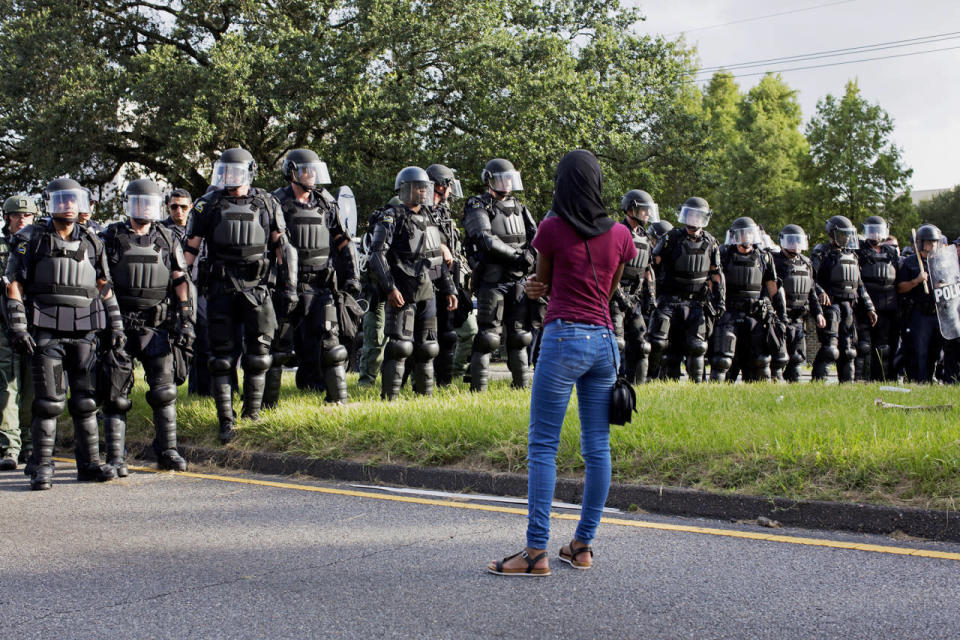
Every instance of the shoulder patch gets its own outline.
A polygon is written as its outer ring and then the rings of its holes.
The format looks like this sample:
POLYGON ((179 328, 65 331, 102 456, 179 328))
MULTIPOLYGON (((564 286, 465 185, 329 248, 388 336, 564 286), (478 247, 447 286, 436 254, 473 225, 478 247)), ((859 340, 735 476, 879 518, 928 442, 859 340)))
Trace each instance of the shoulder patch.
POLYGON ((203 209, 206 203, 206 201, 202 199, 199 199, 195 204, 193 208, 198 213, 202 212, 203 209))
POLYGON ((27 251, 27 247, 28 243, 25 241, 23 241, 18 244, 16 248, 16 252, 21 255, 25 255, 27 251))
POLYGON ((394 216, 391 214, 385 214, 381 217, 381 221, 387 224, 393 224, 394 222, 394 216))

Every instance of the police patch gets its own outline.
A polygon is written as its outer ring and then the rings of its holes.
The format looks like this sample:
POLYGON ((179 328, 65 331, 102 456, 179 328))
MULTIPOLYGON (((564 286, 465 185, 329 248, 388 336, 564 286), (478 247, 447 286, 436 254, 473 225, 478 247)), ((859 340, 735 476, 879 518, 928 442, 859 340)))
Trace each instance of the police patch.
POLYGON ((198 213, 202 212, 203 209, 206 201, 202 200, 199 200, 194 206, 194 210, 198 213))
POLYGON ((384 215, 381 219, 381 221, 387 224, 393 224, 395 218, 391 215, 384 215))
POLYGON ((27 250, 27 242, 23 242, 19 243, 16 250, 18 254, 23 255, 25 255, 27 250))

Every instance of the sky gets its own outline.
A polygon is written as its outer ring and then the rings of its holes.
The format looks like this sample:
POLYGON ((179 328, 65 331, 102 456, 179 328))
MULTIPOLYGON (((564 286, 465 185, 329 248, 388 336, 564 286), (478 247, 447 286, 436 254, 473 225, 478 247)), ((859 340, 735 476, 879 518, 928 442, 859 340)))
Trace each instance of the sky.
MULTIPOLYGON (((905 164, 913 169, 912 190, 947 188, 960 184, 960 165, 955 158, 960 145, 960 0, 657 0, 624 0, 624 5, 637 6, 647 19, 635 25, 638 32, 679 38, 682 32, 688 44, 696 47, 701 67, 728 66, 743 62, 763 60, 944 35, 939 41, 807 61, 768 63, 764 66, 733 71, 735 75, 780 70, 785 83, 797 91, 805 124, 815 114, 817 101, 827 95, 842 96, 847 80, 857 79, 863 98, 880 105, 894 120, 893 142, 901 148, 905 164), (917 55, 786 72, 788 68, 898 55, 950 47, 957 48, 917 55)), ((734 78, 743 92, 756 84, 762 75, 734 78)))

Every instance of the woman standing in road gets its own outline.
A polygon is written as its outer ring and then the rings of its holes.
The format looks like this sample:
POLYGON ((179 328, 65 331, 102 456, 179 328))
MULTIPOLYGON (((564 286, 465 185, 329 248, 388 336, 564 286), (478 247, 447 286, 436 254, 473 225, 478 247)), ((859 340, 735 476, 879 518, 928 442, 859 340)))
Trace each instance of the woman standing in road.
POLYGON ((533 381, 528 442, 528 521, 526 549, 488 565, 489 572, 509 576, 545 576, 551 574, 546 550, 549 534, 550 512, 556 481, 556 458, 562 425, 572 389, 576 385, 581 431, 581 451, 586 466, 581 518, 572 541, 560 548, 559 559, 578 569, 591 569, 593 557, 591 546, 609 490, 611 471, 609 437, 609 401, 619 365, 619 355, 609 314, 609 300, 619 281, 625 264, 637 254, 627 226, 616 224, 607 214, 601 196, 601 169, 595 156, 585 149, 568 152, 557 166, 552 210, 540 224, 533 245, 538 251, 536 275, 527 282, 526 292, 530 299, 550 295, 533 381))

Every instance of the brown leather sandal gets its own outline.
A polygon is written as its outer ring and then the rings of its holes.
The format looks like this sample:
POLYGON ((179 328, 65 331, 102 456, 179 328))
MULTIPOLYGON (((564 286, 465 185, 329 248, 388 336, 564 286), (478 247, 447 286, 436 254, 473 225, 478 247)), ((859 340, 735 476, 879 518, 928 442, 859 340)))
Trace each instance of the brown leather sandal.
POLYGON ((527 576, 536 577, 549 576, 551 572, 549 567, 541 568, 535 568, 536 563, 547 556, 546 550, 532 558, 524 550, 518 553, 508 556, 498 561, 492 566, 487 566, 487 571, 493 574, 508 576, 527 576), (527 562, 527 568, 512 569, 503 567, 506 562, 519 556, 527 562))
POLYGON ((570 540, 572 541, 567 545, 571 553, 565 553, 563 547, 560 548, 559 555, 559 559, 574 568, 580 570, 588 570, 592 568, 592 561, 594 553, 591 547, 588 544, 578 548, 574 548, 574 540, 570 540), (583 553, 589 553, 591 561, 587 562, 577 561, 576 557, 583 553))

